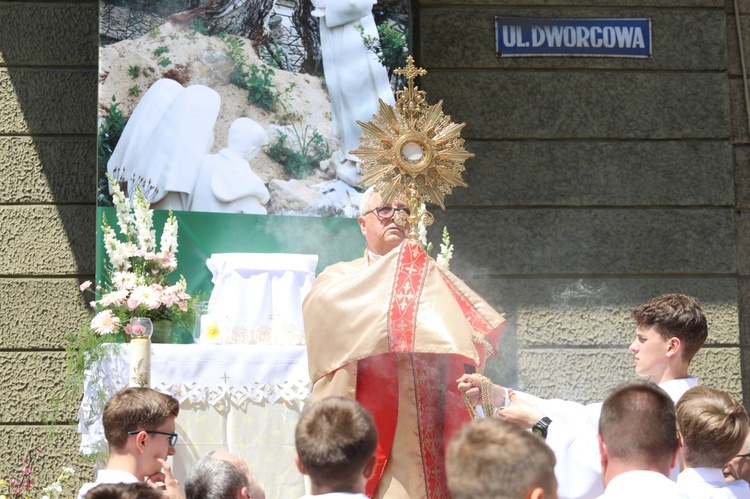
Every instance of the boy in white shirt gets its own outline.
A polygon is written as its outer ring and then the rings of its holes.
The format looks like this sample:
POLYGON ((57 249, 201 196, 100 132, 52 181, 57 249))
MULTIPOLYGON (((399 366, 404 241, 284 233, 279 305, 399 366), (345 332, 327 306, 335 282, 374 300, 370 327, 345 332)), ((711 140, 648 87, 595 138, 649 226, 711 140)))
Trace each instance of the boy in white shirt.
MULTIPOLYGON (((525 429, 531 428, 546 438, 546 442, 554 450, 557 460, 558 493, 561 499, 594 499, 604 492, 601 477, 600 456, 597 443, 598 423, 602 403, 586 405, 557 399, 547 400, 492 384, 492 397, 503 418, 525 429), (513 405, 505 406, 506 397, 513 405)), ((632 316, 636 323, 636 337, 628 349, 634 354, 635 370, 639 376, 649 377, 676 402, 689 389, 699 384, 697 378, 688 374, 690 362, 705 342, 708 334, 707 322, 697 299, 688 295, 669 293, 654 298, 633 310, 632 316)), ((475 404, 480 401, 481 377, 466 374, 458 380, 458 387, 475 404)), ((675 480, 678 471, 675 467, 670 476, 675 480)))
MULTIPOLYGON (((83 484, 77 498, 83 499, 88 491, 99 484, 132 483, 146 480, 151 483, 162 482, 166 479, 162 471, 168 457, 175 454, 175 447, 178 436, 175 432, 175 420, 179 412, 179 403, 175 398, 155 391, 149 388, 126 388, 116 393, 106 402, 103 413, 103 423, 105 435, 109 448, 109 455, 106 468, 97 472, 96 482, 83 484)), ((176 484, 177 480, 169 479, 176 484)))
POLYGON ((748 434, 748 415, 742 404, 725 392, 701 386, 687 391, 676 405, 677 423, 682 449, 681 453, 685 469, 678 475, 677 484, 691 499, 713 498, 718 499, 750 499, 750 486, 743 480, 736 480, 730 483, 725 482, 722 469, 741 449, 748 434))
POLYGON ((295 431, 295 443, 297 452, 295 461, 300 472, 309 476, 311 483, 311 494, 302 498, 329 499, 367 499, 365 488, 367 481, 374 473, 377 462, 375 454, 378 442, 377 431, 372 418, 368 411, 353 399, 345 397, 328 397, 306 406, 302 412, 295 431))
POLYGON ((636 380, 621 384, 610 393, 603 404, 599 421, 599 445, 603 483, 607 490, 599 499, 629 499, 633 498, 688 499, 668 477, 670 469, 675 465, 679 448, 676 428, 675 405, 665 391, 649 381, 636 380))

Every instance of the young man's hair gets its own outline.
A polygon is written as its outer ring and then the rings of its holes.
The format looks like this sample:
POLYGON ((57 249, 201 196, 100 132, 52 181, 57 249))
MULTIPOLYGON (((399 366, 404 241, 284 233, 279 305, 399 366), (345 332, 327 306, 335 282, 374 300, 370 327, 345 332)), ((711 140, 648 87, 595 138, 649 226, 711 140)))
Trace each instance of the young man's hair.
POLYGON ((620 384, 608 395, 603 404, 599 421, 599 433, 610 458, 637 466, 641 469, 658 469, 667 463, 671 466, 677 442, 677 433, 674 403, 667 393, 652 382, 643 380, 634 380, 620 384))
POLYGON ((486 419, 466 424, 450 443, 447 451, 446 462, 446 471, 449 490, 453 499, 523 499, 534 487, 541 487, 545 492, 545 497, 555 497, 557 484, 554 474, 555 458, 554 454, 541 438, 514 425, 498 419, 486 419))
POLYGON ((163 496, 163 491, 152 487, 144 482, 132 483, 100 484, 88 491, 84 497, 87 499, 161 499, 163 496))
POLYGON ((748 433, 748 414, 742 405, 728 393, 703 386, 699 386, 690 389, 683 395, 676 405, 678 429, 684 441, 683 456, 688 467, 721 468, 740 452, 748 433))
POLYGON ((148 388, 131 387, 119 391, 106 402, 103 413, 103 426, 106 439, 111 449, 123 449, 126 445, 129 436, 128 432, 136 430, 152 430, 163 424, 170 417, 177 417, 179 410, 179 402, 169 395, 160 393, 148 388))
POLYGON ((192 469, 185 485, 186 499, 234 499, 239 491, 244 487, 250 488, 250 484, 247 476, 244 471, 228 461, 213 458, 213 451, 203 456, 192 469))
POLYGON ((705 342, 708 334, 707 322, 697 299, 691 296, 681 294, 671 293, 659 296, 650 300, 632 311, 632 316, 638 326, 655 326, 661 338, 667 340, 676 336, 682 344, 682 358, 689 362, 705 342))
POLYGON ((353 399, 344 397, 328 397, 307 406, 303 409, 295 431, 296 452, 303 467, 314 483, 323 484, 333 488, 338 484, 349 484, 361 474, 376 452, 378 438, 377 431, 372 418, 368 411, 353 399))

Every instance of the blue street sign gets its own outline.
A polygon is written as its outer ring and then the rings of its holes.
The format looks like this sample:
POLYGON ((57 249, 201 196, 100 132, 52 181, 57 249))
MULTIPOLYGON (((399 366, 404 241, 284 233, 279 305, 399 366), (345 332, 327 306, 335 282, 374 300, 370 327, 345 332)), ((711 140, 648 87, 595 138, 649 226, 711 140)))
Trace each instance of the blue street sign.
POLYGON ((651 22, 650 18, 640 19, 567 19, 504 17, 496 16, 496 48, 498 57, 551 56, 573 56, 624 57, 647 58, 651 57, 651 22))

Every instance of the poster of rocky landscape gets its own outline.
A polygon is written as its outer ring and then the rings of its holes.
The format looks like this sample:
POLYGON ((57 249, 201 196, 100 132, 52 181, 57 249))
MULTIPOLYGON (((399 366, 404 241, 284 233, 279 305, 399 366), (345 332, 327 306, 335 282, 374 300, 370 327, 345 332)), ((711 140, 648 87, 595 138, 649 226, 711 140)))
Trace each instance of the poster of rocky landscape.
POLYGON ((98 205, 111 207, 110 176, 131 196, 139 187, 155 209, 254 214, 356 217, 362 190, 357 158, 348 153, 357 147, 360 129, 355 120, 368 121, 377 110, 379 98, 391 104, 398 81, 392 70, 404 65, 408 54, 411 22, 409 0, 352 0, 207 0, 102 0, 100 6, 99 95, 99 168, 98 205))

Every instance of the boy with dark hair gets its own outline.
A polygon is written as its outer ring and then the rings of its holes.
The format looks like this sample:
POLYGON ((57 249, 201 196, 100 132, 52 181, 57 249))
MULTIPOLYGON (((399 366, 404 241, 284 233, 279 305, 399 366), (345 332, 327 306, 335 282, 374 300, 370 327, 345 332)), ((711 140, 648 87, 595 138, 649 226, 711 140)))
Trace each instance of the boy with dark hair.
POLYGON ((295 433, 296 454, 295 461, 300 472, 310 477, 311 485, 311 495, 304 498, 315 496, 319 499, 347 496, 354 498, 365 499, 365 486, 367 481, 374 472, 377 461, 375 454, 377 446, 377 432, 371 415, 355 400, 344 397, 328 397, 305 407, 301 414, 295 433))
MULTIPOLYGON (((599 497, 603 492, 600 463, 596 439, 601 403, 587 405, 555 399, 547 400, 492 384, 492 398, 504 420, 517 424, 525 429, 531 428, 543 435, 557 457, 556 471, 559 483, 558 493, 561 498, 582 499, 599 497), (506 397, 512 404, 505 407, 506 397)), ((636 323, 636 337, 628 349, 634 354, 635 370, 639 376, 647 376, 670 396, 675 403, 687 390, 698 385, 698 379, 688 373, 691 360, 707 339, 707 322, 697 299, 688 295, 669 293, 654 298, 633 310, 632 316, 636 323)), ((475 404, 479 404, 481 380, 480 376, 467 374, 458 379, 458 386, 475 404)), ((676 479, 677 470, 673 470, 671 476, 676 479)))
POLYGON ((515 426, 498 419, 485 419, 466 424, 452 440, 448 448, 446 459, 446 467, 449 490, 453 499, 553 499, 557 497, 557 482, 554 474, 555 456, 542 439, 515 426))
POLYGON ((750 499, 750 485, 743 480, 737 480, 730 483, 725 482, 722 469, 741 449, 748 434, 748 415, 742 404, 725 392, 702 386, 690 389, 685 393, 676 406, 679 435, 682 446, 683 471, 678 475, 677 484, 690 498, 733 498, 750 499))
POLYGON ((175 431, 175 420, 179 412, 179 402, 171 396, 157 392, 149 388, 127 388, 116 393, 106 402, 103 413, 103 426, 109 449, 109 455, 106 468, 99 471, 95 482, 83 484, 77 496, 82 499, 90 489, 101 483, 135 483, 145 479, 152 483, 164 480, 162 469, 168 456, 176 454, 174 447, 178 437, 175 431))
POLYGON ((606 490, 601 499, 628 497, 684 498, 673 481, 668 478, 670 470, 675 464, 679 447, 675 419, 675 405, 667 393, 652 382, 638 380, 624 383, 613 390, 604 401, 599 422, 599 448, 601 457, 602 477, 606 490))

